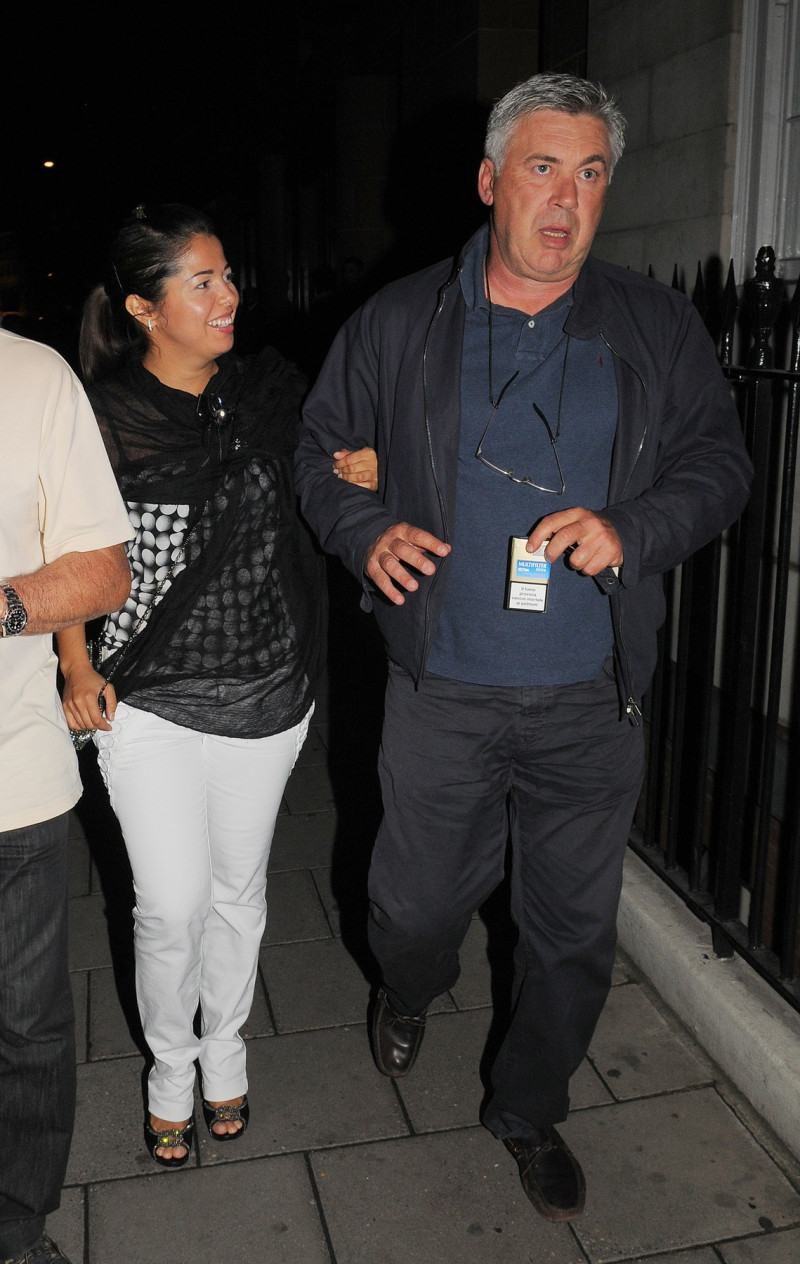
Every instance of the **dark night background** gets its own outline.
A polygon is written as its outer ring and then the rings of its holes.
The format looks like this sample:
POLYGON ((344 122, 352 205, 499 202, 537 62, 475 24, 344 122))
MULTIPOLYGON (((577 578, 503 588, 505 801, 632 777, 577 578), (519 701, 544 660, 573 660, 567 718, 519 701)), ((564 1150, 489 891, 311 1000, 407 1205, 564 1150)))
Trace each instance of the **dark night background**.
MULTIPOLYGON (((89 288, 103 277, 107 243, 120 222, 139 202, 184 201, 211 211, 243 292, 237 343, 242 350, 267 339, 296 355, 299 323, 329 302, 329 325, 378 284, 455 251, 484 217, 474 185, 489 104, 517 80, 556 62, 547 32, 550 9, 564 16, 564 6, 542 0, 400 0, 399 4, 313 0, 258 4, 234 1, 206 11, 186 4, 102 5, 17 9, 3 59, 5 121, 0 133, 0 309, 8 326, 53 344, 74 363, 79 314, 89 288), (343 260, 354 255, 364 262, 362 281, 337 308, 343 260)), ((565 0, 574 14, 572 44, 583 48, 585 0, 565 0)), ((331 332, 324 327, 307 369, 331 332)), ((581 72, 579 56, 557 64, 581 72)))
POLYGON ((260 152, 277 137, 283 150, 292 151, 298 137, 307 135, 313 97, 321 85, 311 65, 328 20, 321 6, 229 5, 225 21, 201 19, 197 8, 154 4, 126 8, 93 6, 29 16, 27 40, 19 39, 16 64, 5 78, 8 115, 0 143, 4 191, 0 213, 0 233, 20 261, 25 307, 47 327, 43 339, 61 343, 90 286, 103 275, 106 244, 123 216, 141 201, 180 200, 219 212, 219 228, 245 221, 253 202, 260 152), (297 86, 304 81, 312 90, 302 95, 297 86))

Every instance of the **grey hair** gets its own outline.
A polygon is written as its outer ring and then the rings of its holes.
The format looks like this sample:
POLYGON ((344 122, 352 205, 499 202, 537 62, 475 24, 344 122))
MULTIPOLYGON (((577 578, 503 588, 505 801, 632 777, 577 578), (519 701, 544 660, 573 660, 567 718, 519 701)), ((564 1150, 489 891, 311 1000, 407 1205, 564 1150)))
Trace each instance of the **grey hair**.
POLYGON ((519 83, 495 103, 489 117, 483 154, 493 163, 496 175, 501 171, 513 130, 519 120, 538 110, 547 109, 573 114, 589 114, 603 121, 607 129, 611 151, 610 177, 624 149, 625 120, 614 98, 599 84, 564 73, 541 73, 519 83))

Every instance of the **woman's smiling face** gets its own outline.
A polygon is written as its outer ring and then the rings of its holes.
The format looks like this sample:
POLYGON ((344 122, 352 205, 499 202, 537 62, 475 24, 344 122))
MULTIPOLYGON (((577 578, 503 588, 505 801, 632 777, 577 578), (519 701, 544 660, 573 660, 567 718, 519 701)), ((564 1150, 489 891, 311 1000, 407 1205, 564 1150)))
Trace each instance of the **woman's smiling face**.
POLYGON ((152 327, 150 338, 155 350, 171 360, 178 359, 200 363, 212 361, 232 348, 234 335, 234 320, 239 298, 220 241, 214 236, 197 235, 190 240, 187 250, 177 259, 177 271, 166 281, 163 299, 151 312, 152 327))

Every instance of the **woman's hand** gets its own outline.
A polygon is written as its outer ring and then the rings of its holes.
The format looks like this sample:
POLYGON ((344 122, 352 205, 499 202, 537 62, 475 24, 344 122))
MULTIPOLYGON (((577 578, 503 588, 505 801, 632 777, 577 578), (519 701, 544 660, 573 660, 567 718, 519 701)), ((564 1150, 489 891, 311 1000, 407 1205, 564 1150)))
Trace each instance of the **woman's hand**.
POLYGON ((333 471, 336 476, 352 483, 361 485, 372 491, 376 491, 378 487, 378 475, 377 458, 374 449, 367 447, 355 451, 347 450, 340 450, 333 453, 334 460, 333 471))
POLYGON ((116 696, 113 686, 107 682, 103 676, 92 668, 87 658, 86 662, 72 667, 66 672, 62 702, 65 716, 69 727, 76 730, 95 729, 110 731, 116 708, 116 696), (102 692, 105 705, 105 717, 100 708, 99 697, 102 692))

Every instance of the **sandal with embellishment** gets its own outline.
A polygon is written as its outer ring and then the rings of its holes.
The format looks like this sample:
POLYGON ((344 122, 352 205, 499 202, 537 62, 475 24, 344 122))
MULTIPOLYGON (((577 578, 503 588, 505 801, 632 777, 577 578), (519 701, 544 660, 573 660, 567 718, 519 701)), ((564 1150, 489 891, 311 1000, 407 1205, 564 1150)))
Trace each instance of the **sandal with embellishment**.
POLYGON ((182 1128, 163 1129, 155 1130, 150 1123, 149 1119, 145 1119, 144 1137, 147 1148, 151 1156, 157 1163, 170 1168, 179 1168, 186 1164, 190 1155, 194 1134, 194 1120, 190 1119, 182 1128), (184 1156, 167 1158, 156 1153, 156 1148, 174 1148, 178 1146, 184 1147, 185 1151, 184 1156))
POLYGON ((203 1098, 202 1103, 203 1113, 208 1130, 213 1139, 221 1142, 237 1140, 245 1134, 249 1120, 249 1106, 247 1095, 243 1095, 240 1105, 226 1105, 214 1107, 203 1098), (214 1123, 230 1123, 239 1121, 242 1123, 242 1127, 234 1132, 217 1133, 213 1129, 214 1123))

